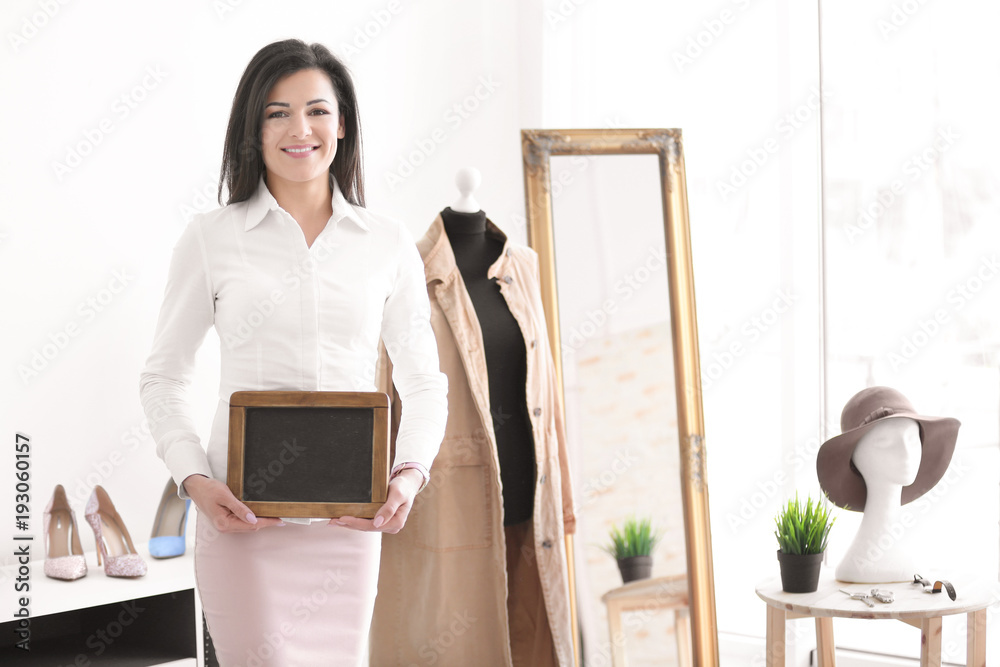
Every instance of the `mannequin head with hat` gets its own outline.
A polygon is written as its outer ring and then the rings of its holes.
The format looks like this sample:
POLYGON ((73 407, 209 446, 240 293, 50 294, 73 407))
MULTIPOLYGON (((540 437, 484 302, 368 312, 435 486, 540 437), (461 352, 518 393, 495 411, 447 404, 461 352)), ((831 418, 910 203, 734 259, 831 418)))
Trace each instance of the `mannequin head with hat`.
POLYGON ((922 442, 919 424, 910 417, 882 419, 860 438, 851 456, 851 463, 864 480, 866 488, 866 511, 870 510, 874 500, 872 496, 888 489, 891 493, 890 499, 901 506, 902 488, 913 484, 919 471, 922 452, 922 442))
POLYGON ((861 527, 836 573, 837 580, 873 583, 910 580, 918 564, 914 561, 918 550, 914 545, 915 518, 900 508, 930 490, 944 475, 952 457, 960 423, 954 418, 920 416, 907 399, 896 390, 885 387, 871 387, 860 392, 850 399, 844 409, 841 421, 842 433, 823 444, 817 458, 817 471, 821 486, 835 504, 846 509, 864 512, 861 527))

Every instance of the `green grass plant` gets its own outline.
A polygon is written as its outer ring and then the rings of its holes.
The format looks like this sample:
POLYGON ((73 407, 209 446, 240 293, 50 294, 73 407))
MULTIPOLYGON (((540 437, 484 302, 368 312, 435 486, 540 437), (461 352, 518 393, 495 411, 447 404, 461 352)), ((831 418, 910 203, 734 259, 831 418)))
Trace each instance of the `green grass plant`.
POLYGON ((789 554, 815 554, 825 551, 829 534, 835 520, 828 509, 820 501, 814 502, 810 496, 803 505, 796 494, 795 500, 788 500, 787 505, 781 509, 775 518, 776 528, 775 533, 781 552, 789 554))
POLYGON ((631 516, 620 526, 613 526, 609 533, 610 543, 601 548, 618 560, 625 558, 637 556, 650 556, 661 535, 653 532, 650 519, 646 518, 639 520, 631 516))

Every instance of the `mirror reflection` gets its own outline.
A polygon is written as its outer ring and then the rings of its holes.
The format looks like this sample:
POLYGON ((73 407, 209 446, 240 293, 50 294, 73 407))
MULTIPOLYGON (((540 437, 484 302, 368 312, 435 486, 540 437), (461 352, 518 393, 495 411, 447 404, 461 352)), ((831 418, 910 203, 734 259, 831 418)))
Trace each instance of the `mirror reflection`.
MULTIPOLYGON (((610 651, 611 641, 603 595, 623 584, 615 558, 602 548, 608 545, 610 531, 631 517, 648 518, 659 539, 652 552, 652 577, 686 574, 684 525, 681 503, 678 435, 660 175, 656 155, 575 155, 550 158, 556 277, 566 418, 575 476, 578 524, 576 543, 578 611, 584 636, 584 654, 595 658, 610 651)), ((672 658, 673 650, 665 637, 674 633, 673 615, 663 610, 628 619, 624 625, 629 657, 672 658)))

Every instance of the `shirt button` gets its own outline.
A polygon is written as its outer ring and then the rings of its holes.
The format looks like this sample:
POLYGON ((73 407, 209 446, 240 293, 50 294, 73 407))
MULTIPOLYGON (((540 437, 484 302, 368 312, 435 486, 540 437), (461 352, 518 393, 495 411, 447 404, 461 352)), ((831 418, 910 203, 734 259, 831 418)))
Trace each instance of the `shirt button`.
POLYGON ((510 275, 506 275, 503 277, 503 281, 507 284, 511 284, 513 281, 512 277, 510 275))
POLYGON ((530 343, 530 347, 533 348, 535 348, 537 341, 537 339, 532 339, 530 343))
POLYGON ((506 254, 509 258, 512 254, 512 249, 508 248, 506 252, 506 254))
POLYGON ((533 411, 533 415, 537 417, 541 415, 542 411, 543 410, 539 407, 535 407, 533 411))
POLYGON ((546 482, 547 478, 547 476, 546 475, 542 475, 540 478, 539 482, 543 484, 546 482))
POLYGON ((545 540, 542 544, 543 548, 549 549, 553 546, 551 541, 545 540))

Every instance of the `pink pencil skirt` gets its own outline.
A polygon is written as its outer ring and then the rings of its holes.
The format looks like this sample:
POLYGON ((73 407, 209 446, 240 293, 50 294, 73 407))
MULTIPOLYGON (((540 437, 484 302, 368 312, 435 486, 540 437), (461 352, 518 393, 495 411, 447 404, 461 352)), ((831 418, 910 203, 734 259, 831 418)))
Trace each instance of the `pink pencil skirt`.
POLYGON ((265 528, 253 533, 221 534, 199 516, 195 549, 195 569, 197 586, 209 629, 221 667, 358 667, 364 655, 377 588, 382 533, 365 533, 323 523, 265 528))

